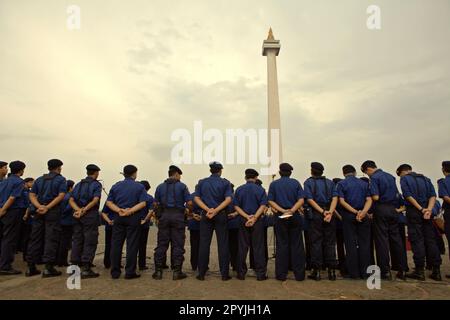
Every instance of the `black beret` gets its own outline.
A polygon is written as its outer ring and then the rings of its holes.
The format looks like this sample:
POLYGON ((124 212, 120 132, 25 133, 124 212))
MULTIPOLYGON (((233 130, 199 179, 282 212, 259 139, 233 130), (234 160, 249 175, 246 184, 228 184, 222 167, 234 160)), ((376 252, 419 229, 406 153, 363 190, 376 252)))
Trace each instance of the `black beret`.
POLYGON ((147 192, 150 188, 151 188, 150 183, 146 180, 144 180, 140 182, 144 187, 147 192))
POLYGON ((311 169, 317 170, 318 171, 322 171, 322 172, 324 171, 324 167, 321 163, 317 162, 312 162, 311 165, 311 169))
POLYGON ((245 170, 245 174, 246 176, 255 177, 259 176, 259 173, 254 169, 250 168, 245 170))
POLYGON ((442 167, 446 172, 450 172, 450 161, 443 161, 442 163, 442 167))
POLYGON ((182 170, 178 167, 174 165, 170 165, 169 167, 169 171, 175 171, 179 174, 181 175, 183 174, 182 170))
POLYGON ((368 160, 364 162, 361 166, 361 171, 364 172, 369 168, 377 168, 375 162, 371 160, 368 160))
POLYGON ((263 183, 262 180, 258 179, 257 178, 255 183, 258 185, 262 186, 263 183))
POLYGON ((34 181, 34 178, 30 177, 28 177, 24 179, 25 184, 26 183, 34 181))
POLYGON ((212 169, 223 169, 223 165, 219 162, 217 161, 213 161, 209 163, 209 167, 212 169))
POLYGON ((4 167, 8 165, 8 163, 3 161, 0 161, 0 168, 4 167))
POLYGON ((90 164, 86 166, 86 170, 89 171, 101 171, 101 170, 97 165, 93 164, 90 164))
POLYGON ((75 184, 76 183, 72 180, 67 180, 66 184, 67 186, 67 190, 68 190, 74 186, 75 184))
POLYGON ((63 162, 61 160, 57 159, 52 159, 47 162, 49 170, 50 169, 54 169, 59 167, 63 165, 63 162))
POLYGON ((344 175, 352 173, 355 173, 356 171, 355 167, 351 165, 346 165, 344 166, 343 166, 342 170, 344 175))
POLYGON ((284 172, 288 172, 293 171, 294 168, 288 163, 281 163, 279 166, 279 170, 284 172))
POLYGON ((412 170, 412 167, 408 164, 403 164, 399 166, 396 171, 397 175, 400 175, 401 172, 409 170, 412 170))
POLYGON ((26 165, 21 161, 12 161, 9 165, 10 168, 12 173, 14 174, 24 169, 25 169, 26 165))
POLYGON ((125 175, 129 176, 133 174, 138 170, 136 166, 132 165, 126 165, 123 169, 124 176, 125 175))

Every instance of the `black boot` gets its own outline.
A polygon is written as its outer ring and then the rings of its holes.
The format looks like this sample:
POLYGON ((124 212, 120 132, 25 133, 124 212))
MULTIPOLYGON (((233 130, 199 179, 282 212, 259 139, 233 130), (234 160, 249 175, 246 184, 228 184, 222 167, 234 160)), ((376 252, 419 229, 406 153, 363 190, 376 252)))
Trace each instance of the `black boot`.
POLYGON ((412 279, 423 281, 425 281, 425 276, 424 269, 422 268, 418 268, 416 267, 413 272, 406 274, 406 277, 412 279))
POLYGON ((406 280, 407 276, 406 278, 406 273, 403 271, 398 271, 396 275, 396 279, 405 280, 406 280))
POLYGON ((41 271, 37 269, 35 264, 31 264, 31 262, 28 266, 28 268, 25 274, 26 277, 29 277, 41 274, 41 271))
POLYGON ((59 271, 55 269, 53 264, 46 264, 45 268, 42 274, 43 279, 44 278, 47 278, 61 276, 62 273, 59 271))
POLYGON ((182 270, 181 266, 174 266, 173 276, 173 280, 181 280, 187 278, 187 276, 186 274, 182 272, 182 270))
POLYGON ((438 265, 437 267, 433 267, 432 270, 432 275, 431 273, 430 278, 436 281, 442 281, 442 279, 440 271, 440 267, 438 265))
POLYGON ((313 280, 317 281, 321 280, 320 271, 320 269, 314 268, 313 267, 312 272, 309 276, 308 274, 308 278, 313 280))
POLYGON ((81 279, 95 278, 99 277, 99 274, 95 272, 91 269, 91 264, 85 264, 82 269, 81 275, 81 279))
POLYGON ((381 278, 382 280, 391 281, 392 279, 392 275, 390 271, 389 271, 385 273, 383 273, 381 274, 381 278))
POLYGON ((162 278, 163 271, 163 267, 161 266, 155 266, 155 271, 152 276, 153 279, 157 280, 161 280, 162 278))
POLYGON ((332 281, 335 281, 336 279, 335 269, 333 268, 328 268, 328 279, 332 281))

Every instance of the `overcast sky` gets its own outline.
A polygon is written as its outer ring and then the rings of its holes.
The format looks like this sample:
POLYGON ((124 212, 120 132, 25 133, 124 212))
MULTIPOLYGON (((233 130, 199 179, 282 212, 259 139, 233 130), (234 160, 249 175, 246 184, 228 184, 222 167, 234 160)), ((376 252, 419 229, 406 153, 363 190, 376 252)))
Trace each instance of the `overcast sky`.
MULTIPOLYGON (((171 134, 177 128, 192 129, 194 120, 202 120, 205 128, 216 128, 224 132, 229 128, 265 128, 267 120, 266 73, 266 58, 261 55, 261 46, 270 26, 281 43, 278 68, 284 159, 294 166, 294 176, 302 181, 309 176, 309 162, 318 160, 325 165, 327 177, 341 176, 341 167, 348 162, 358 167, 366 159, 374 159, 382 169, 393 172, 399 164, 406 162, 435 180, 441 176, 440 162, 450 159, 450 2, 446 0, 420 0, 264 1, 260 0, 158 1, 129 1, 95 0, 52 1, 0 0, 0 104, 2 119, 0 127, 0 159, 7 161, 21 159, 28 164, 26 176, 36 176, 45 172, 47 159, 57 157, 64 161, 63 175, 76 181, 83 177, 85 164, 98 163, 106 189, 122 177, 118 174, 126 163, 138 165, 140 179, 148 179, 154 187, 166 177, 172 147, 171 134), (81 7, 81 30, 71 31, 66 27, 67 7, 70 3, 81 7), (366 9, 371 3, 381 7, 381 30, 368 30, 366 9)), ((183 178, 192 191, 197 180, 208 174, 208 165, 182 165, 183 178)), ((246 165, 225 166, 224 176, 240 185, 246 165)))

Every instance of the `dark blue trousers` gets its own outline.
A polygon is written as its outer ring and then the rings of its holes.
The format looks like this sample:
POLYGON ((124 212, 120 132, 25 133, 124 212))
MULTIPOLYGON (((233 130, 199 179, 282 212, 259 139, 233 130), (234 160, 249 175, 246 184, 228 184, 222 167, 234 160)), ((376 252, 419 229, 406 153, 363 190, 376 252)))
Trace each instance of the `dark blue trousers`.
POLYGON ((240 221, 239 222, 240 226, 239 230, 238 241, 239 248, 238 249, 237 272, 244 276, 247 272, 246 260, 249 249, 251 245, 254 249, 250 251, 253 255, 254 269, 258 277, 262 277, 266 275, 267 271, 267 264, 265 255, 264 232, 264 224, 260 217, 252 227, 246 227, 245 224, 247 220, 239 216, 240 221))
POLYGON ((1 223, 3 224, 2 232, 1 245, 0 266, 0 270, 8 270, 12 269, 12 264, 14 260, 18 240, 22 217, 23 217, 25 209, 9 209, 6 213, 1 219, 1 223))
POLYGON ((185 251, 184 247, 185 241, 185 233, 184 210, 173 208, 169 208, 164 210, 158 223, 157 246, 154 253, 155 266, 162 268, 166 262, 166 255, 170 243, 171 247, 171 256, 172 268, 178 267, 182 267, 184 260, 184 255, 185 251))
POLYGON ((305 254, 302 233, 302 226, 300 214, 294 214, 291 218, 281 219, 276 216, 274 226, 276 234, 276 251, 275 268, 276 278, 279 280, 285 280, 287 277, 289 265, 289 261, 291 261, 291 265, 295 276, 295 279, 299 281, 304 280, 305 276, 305 254))
POLYGON ((209 219, 203 214, 200 223, 200 234, 199 257, 198 267, 199 275, 205 275, 209 264, 210 248, 213 233, 215 229, 217 241, 220 272, 222 276, 229 276, 229 267, 230 259, 229 248, 228 229, 227 224, 228 218, 226 212, 222 211, 213 218, 209 219))
POLYGON ((367 275, 367 268, 370 264, 370 257, 371 225, 367 216, 361 223, 356 220, 356 215, 341 208, 340 214, 341 213, 343 220, 343 227, 347 272, 351 278, 358 279, 367 275))
POLYGON ((126 262, 125 269, 126 275, 132 275, 136 273, 137 257, 139 242, 140 225, 141 221, 139 214, 136 213, 126 217, 117 216, 114 220, 114 224, 112 228, 111 251, 111 273, 112 277, 119 277, 121 273, 121 265, 122 249, 126 239, 126 262))

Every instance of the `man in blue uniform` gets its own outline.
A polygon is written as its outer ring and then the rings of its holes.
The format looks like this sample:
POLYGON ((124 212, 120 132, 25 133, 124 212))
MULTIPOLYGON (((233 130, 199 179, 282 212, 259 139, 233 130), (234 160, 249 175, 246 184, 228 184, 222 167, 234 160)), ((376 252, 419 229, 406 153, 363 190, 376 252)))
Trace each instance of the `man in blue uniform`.
MULTIPOLYGON (((399 269, 403 269, 406 264, 404 260, 402 241, 399 233, 398 218, 399 213, 396 210, 399 199, 399 194, 394 177, 380 169, 378 169, 374 161, 368 160, 361 165, 361 171, 370 177, 370 183, 369 188, 372 199, 374 203, 373 214, 373 220, 374 236, 377 259, 377 262, 381 270, 381 278, 385 280, 392 280, 390 265, 389 253, 391 244, 394 253, 399 259, 399 269)), ((396 278, 405 280, 405 270, 398 270, 396 278)))
MULTIPOLYGON (((450 161, 442 161, 442 171, 445 177, 445 178, 440 180, 438 185, 439 189, 439 198, 443 199, 443 203, 442 207, 444 211, 444 222, 445 220, 444 227, 445 233, 448 243, 450 243, 450 161)), ((450 280, 450 274, 445 276, 450 280)), ((450 256, 450 249, 449 251, 449 258, 450 256)))
POLYGON ((235 209, 239 215, 239 236, 238 240, 239 246, 237 264, 237 279, 244 280, 247 272, 246 263, 247 254, 251 244, 253 247, 254 269, 256 273, 258 281, 262 281, 267 279, 267 267, 264 249, 264 226, 262 218, 267 205, 267 197, 264 189, 255 183, 259 173, 253 169, 246 169, 245 174, 246 183, 237 189, 233 201, 235 209))
MULTIPOLYGON (((114 221, 115 217, 116 219, 116 214, 105 204, 102 210, 101 214, 102 222, 105 226, 105 236, 104 240, 105 244, 104 255, 103 262, 105 269, 109 269, 111 266, 111 252, 112 236, 112 232, 114 221)), ((121 261, 121 258, 119 258, 119 261, 121 261)))
POLYGON ((93 271, 91 267, 94 260, 98 242, 99 212, 99 207, 102 189, 101 183, 97 180, 99 175, 100 169, 96 164, 89 164, 86 168, 87 176, 75 185, 69 202, 74 211, 73 215, 76 221, 73 230, 73 243, 71 255, 71 260, 72 264, 76 264, 82 266, 81 279, 95 278, 100 275, 93 271))
POLYGON ((336 219, 334 215, 336 207, 338 201, 334 183, 329 179, 323 176, 324 168, 322 164, 314 161, 311 165, 311 177, 306 180, 304 184, 306 198, 314 213, 310 216, 309 233, 311 249, 311 263, 312 271, 308 278, 312 279, 317 281, 321 279, 320 270, 325 266, 328 270, 328 278, 333 281, 336 280, 335 270, 337 266, 336 251, 336 219))
POLYGON ((16 270, 12 267, 14 260, 21 222, 27 207, 27 201, 23 198, 24 182, 21 177, 24 173, 25 165, 22 161, 14 161, 9 164, 11 171, 11 175, 4 181, 0 185, 0 219, 3 226, 2 231, 3 233, 1 243, 0 268, 0 275, 16 275, 21 273, 20 271, 16 270))
POLYGON ((61 230, 60 225, 61 211, 60 204, 67 190, 66 180, 61 174, 63 162, 57 159, 52 159, 47 162, 49 173, 38 178, 33 185, 30 194, 30 200, 32 204, 36 209, 27 254, 28 269, 25 276, 32 276, 40 274, 40 271, 36 269, 36 265, 41 259, 42 242, 44 238, 44 252, 42 256, 42 262, 46 264, 42 277, 51 277, 60 276, 61 272, 56 270, 54 267, 56 260, 60 232, 61 230))
POLYGON ((371 228, 368 216, 368 213, 372 205, 372 199, 369 192, 369 184, 356 177, 356 169, 351 165, 346 165, 342 168, 345 179, 339 182, 336 187, 341 207, 340 213, 342 217, 344 242, 346 255, 346 261, 348 277, 352 279, 368 278, 367 269, 370 264, 370 252, 371 228))
POLYGON ((268 202, 275 214, 275 218, 274 227, 276 235, 276 250, 275 267, 276 279, 284 282, 287 278, 289 263, 290 259, 293 272, 297 281, 303 281, 305 277, 305 256, 302 233, 301 218, 298 211, 304 202, 304 194, 303 189, 299 181, 290 177, 294 168, 289 163, 281 163, 279 167, 280 178, 272 182, 269 187, 268 198, 268 202))
POLYGON ((223 282, 231 279, 229 272, 229 265, 230 261, 229 250, 229 243, 227 225, 228 218, 226 208, 232 201, 232 190, 230 182, 228 180, 221 178, 223 167, 221 163, 214 161, 209 164, 211 175, 199 181, 196 187, 194 201, 199 206, 202 211, 202 217, 200 223, 200 242, 199 253, 198 274, 197 279, 203 281, 209 264, 210 248, 211 241, 214 229, 216 232, 220 270, 223 282))
POLYGON ((67 180, 67 191, 61 204, 61 232, 59 242, 58 252, 57 257, 57 266, 62 267, 69 266, 68 261, 68 253, 72 246, 73 227, 76 221, 73 215, 74 209, 70 206, 69 201, 72 195, 72 191, 75 184, 73 180, 67 180))
POLYGON ((413 272, 406 275, 409 278, 424 281, 425 277, 424 269, 425 267, 425 258, 428 257, 432 266, 432 273, 429 277, 437 281, 441 281, 440 266, 442 262, 436 239, 432 222, 432 212, 436 202, 436 195, 434 187, 429 179, 422 174, 418 174, 412 171, 412 167, 408 163, 398 166, 397 175, 401 177, 400 182, 403 196, 406 201, 406 213, 408 229, 408 237, 411 243, 415 268, 413 272))
POLYGON ((195 203, 193 200, 195 196, 195 193, 192 193, 190 197, 191 216, 188 219, 188 228, 190 235, 190 246, 191 250, 190 255, 190 261, 192 270, 196 272, 198 265, 199 254, 200 234, 200 229, 201 211, 199 207, 195 203))
POLYGON ((141 275, 136 273, 137 258, 139 243, 139 235, 141 219, 140 211, 146 207, 147 193, 144 187, 141 183, 135 181, 137 177, 137 168, 133 165, 126 165, 123 170, 124 180, 118 182, 112 187, 108 196, 106 204, 113 212, 115 216, 112 229, 111 260, 111 275, 113 279, 119 279, 121 272, 121 264, 122 248, 126 239, 127 249, 125 272, 125 279, 132 279, 139 278, 141 275))
POLYGON ((24 199, 26 200, 27 206, 23 220, 22 230, 20 242, 21 242, 20 246, 22 249, 23 261, 26 261, 26 254, 31 233, 32 219, 33 221, 32 215, 34 215, 34 212, 32 212, 31 204, 29 200, 29 193, 34 183, 34 178, 29 177, 24 179, 25 188, 23 192, 24 194, 24 199))
POLYGON ((153 210, 154 198, 148 193, 151 187, 149 182, 145 180, 141 181, 141 183, 144 187, 147 193, 146 206, 141 212, 141 229, 140 234, 138 256, 138 260, 139 270, 147 270, 148 268, 146 264, 147 256, 147 245, 150 226, 150 220, 153 214, 153 210))
POLYGON ((173 280, 180 280, 186 278, 186 274, 182 272, 182 266, 184 261, 185 227, 185 214, 186 204, 190 199, 190 194, 186 185, 180 181, 182 172, 176 165, 170 165, 168 172, 169 178, 159 185, 155 192, 155 205, 157 208, 158 227, 157 246, 154 253, 155 267, 155 271, 152 277, 157 280, 161 280, 167 251, 171 242, 172 249, 172 257, 171 257, 173 273, 173 280))
MULTIPOLYGON (((239 215, 236 211, 232 202, 227 208, 228 223, 227 223, 229 243, 230 261, 231 266, 233 271, 238 271, 238 262, 239 240, 239 228, 240 230, 239 221, 239 215)), ((231 185, 233 195, 232 198, 234 197, 234 186, 232 182, 231 185)))
MULTIPOLYGON (((4 180, 8 173, 8 163, 3 161, 0 161, 0 185, 4 180)), ((0 244, 1 242, 1 241, 3 233, 2 231, 3 225, 0 219, 0 244)), ((1 244, 0 246, 0 254, 1 252, 1 244)))

